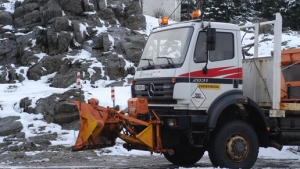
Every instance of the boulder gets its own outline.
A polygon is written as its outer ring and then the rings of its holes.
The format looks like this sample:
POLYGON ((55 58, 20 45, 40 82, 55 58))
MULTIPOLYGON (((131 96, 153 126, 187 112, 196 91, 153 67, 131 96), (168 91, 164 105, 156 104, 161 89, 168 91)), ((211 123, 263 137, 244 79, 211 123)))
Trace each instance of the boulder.
POLYGON ((43 25, 45 25, 46 26, 49 20, 56 17, 61 17, 62 15, 62 10, 58 1, 59 0, 51 0, 42 8, 41 9, 41 15, 42 13, 41 17, 43 25))
MULTIPOLYGON (((53 119, 53 122, 58 124, 62 124, 71 122, 75 120, 78 120, 79 118, 78 108, 72 103, 66 101, 64 102, 60 102, 55 106, 54 110, 56 113, 56 114, 53 119)), ((70 97, 69 99, 71 99, 70 97)))
POLYGON ((92 1, 93 3, 93 0, 84 0, 82 1, 83 5, 83 11, 85 12, 94 11, 95 8, 94 7, 95 5, 89 1, 92 1))
POLYGON ((143 35, 136 35, 132 36, 128 36, 127 38, 124 39, 127 41, 122 43, 122 48, 125 53, 124 58, 133 62, 137 65, 142 54, 143 49, 146 43, 146 41, 143 35))
POLYGON ((133 43, 127 42, 126 43, 122 43, 122 46, 125 52, 125 53, 124 57, 129 60, 130 60, 135 63, 138 63, 140 58, 142 54, 142 50, 141 50, 137 47, 133 45, 131 44, 133 43))
POLYGON ((116 24, 116 20, 113 10, 109 8, 101 8, 99 12, 97 12, 97 16, 101 18, 102 20, 106 20, 108 23, 113 25, 116 24))
POLYGON ((3 67, 0 69, 2 72, 0 76, 0 83, 2 84, 7 83, 11 83, 22 82, 24 79, 23 75, 18 73, 16 73, 16 68, 14 67, 12 67, 8 65, 9 66, 3 67))
POLYGON ((52 141, 56 139, 57 137, 57 133, 55 132, 56 133, 51 133, 43 134, 27 138, 32 142, 36 145, 36 144, 40 146, 47 146, 51 145, 51 142, 49 141, 52 141))
POLYGON ((24 11, 24 7, 22 6, 15 8, 14 16, 15 20, 17 18, 23 17, 25 13, 24 11))
POLYGON ((39 26, 35 26, 33 29, 32 34, 33 38, 36 39, 36 45, 40 48, 41 52, 46 53, 48 52, 48 48, 47 35, 47 30, 44 28, 39 26))
POLYGON ((36 54, 32 51, 29 51, 27 50, 23 52, 23 54, 20 59, 20 63, 25 66, 29 66, 38 62, 39 58, 33 54, 36 54))
POLYGON ((79 15, 83 13, 83 8, 81 0, 60 0, 60 4, 62 9, 65 11, 69 12, 76 15, 79 15))
POLYGON ((57 47, 58 45, 57 51, 56 53, 60 54, 66 52, 68 52, 68 49, 71 44, 73 39, 73 35, 71 33, 67 32, 61 32, 58 36, 58 43, 57 47))
POLYGON ((103 34, 99 34, 101 35, 93 39, 93 49, 103 49, 104 45, 103 47, 103 34))
POLYGON ((64 56, 57 55, 55 56, 51 56, 45 57, 38 63, 30 67, 27 73, 28 79, 33 80, 38 80, 42 77, 40 76, 45 76, 45 75, 53 73, 59 70, 61 66, 62 65, 68 61, 66 60, 62 60, 62 57, 64 56))
POLYGON ((102 49, 103 52, 105 52, 109 51, 110 47, 112 43, 110 42, 108 33, 103 33, 101 34, 97 37, 93 39, 93 48, 96 49, 102 49))
POLYGON ((97 0, 98 7, 101 9, 103 8, 103 9, 107 7, 107 1, 101 0, 97 0))
MULTIPOLYGON (((124 67, 126 63, 125 62, 125 61, 116 54, 112 54, 105 57, 106 63, 104 60, 101 61, 103 65, 104 63, 105 69, 105 74, 110 77, 111 80, 116 80, 120 78, 124 77, 125 69, 124 67)), ((102 59, 104 59, 105 58, 103 57, 102 59)))
POLYGON ((24 22, 23 18, 15 18, 14 20, 14 24, 16 28, 19 28, 24 27, 24 22))
POLYGON ((94 72, 94 73, 91 77, 90 82, 91 80, 91 84, 95 84, 96 81, 105 78, 100 74, 102 74, 102 70, 98 67, 94 67, 92 68, 94 72))
POLYGON ((0 41, 0 65, 15 64, 17 63, 17 59, 18 51, 17 44, 15 40, 7 39, 5 40, 0 41))
POLYGON ((19 103, 19 107, 23 109, 24 112, 30 113, 34 113, 35 110, 33 110, 35 109, 31 107, 32 103, 32 100, 28 98, 30 97, 27 97, 22 99, 21 99, 19 103))
POLYGON ((57 73, 54 77, 51 82, 51 86, 54 87, 61 88, 65 88, 69 87, 76 82, 76 78, 75 78, 77 74, 77 71, 73 70, 71 70, 65 74, 59 73, 57 73))
MULTIPOLYGON (((55 122, 53 123, 61 124, 71 122, 79 119, 78 112, 78 110, 75 104, 66 101, 69 100, 79 100, 80 98, 80 94, 78 89, 72 89, 60 94, 52 94, 51 96, 44 98, 39 99, 36 103, 35 113, 40 113, 44 115, 44 119, 49 123, 55 122)), ((84 95, 81 94, 81 99, 84 100, 84 95)))
POLYGON ((77 20, 73 20, 72 22, 72 26, 74 30, 75 38, 76 41, 81 44, 84 42, 87 36, 86 33, 86 28, 81 22, 77 20))
POLYGON ((23 126, 21 122, 19 121, 15 121, 20 119, 20 117, 18 116, 8 116, 10 117, 0 118, 0 136, 6 136, 19 132, 23 129, 23 126))
POLYGON ((124 26, 130 29, 137 30, 141 30, 141 29, 145 30, 146 28, 146 20, 144 15, 140 14, 133 14, 131 15, 123 22, 124 26))
POLYGON ((108 33, 104 33, 102 37, 103 47, 103 51, 106 52, 110 50, 110 45, 111 47, 112 43, 109 39, 109 37, 108 33))
POLYGON ((40 13, 40 11, 39 10, 35 10, 31 12, 24 15, 24 19, 22 20, 24 20, 24 24, 27 25, 35 23, 41 22, 40 13))
POLYGON ((55 19, 54 28, 56 32, 65 31, 72 31, 71 21, 69 20, 67 19, 69 18, 63 17, 56 17, 55 19))
POLYGON ((135 1, 131 3, 128 3, 128 5, 125 9, 125 17, 127 18, 132 15, 138 15, 142 14, 142 10, 140 5, 138 1, 135 1))
MULTIPOLYGON (((52 87, 65 88, 69 87, 75 83, 76 83, 76 80, 77 72, 86 72, 84 73, 88 74, 88 69, 91 64, 92 63, 82 63, 78 61, 75 61, 73 64, 71 57, 68 61, 66 58, 64 64, 62 64, 60 68, 53 78, 51 82, 51 85, 52 87)), ((87 74, 86 76, 82 76, 81 75, 82 79, 90 77, 87 74)), ((85 79, 88 80, 90 79, 85 79)))
POLYGON ((134 2, 127 4, 129 5, 125 8, 124 13, 125 13, 124 20, 122 23, 124 26, 129 28, 130 29, 138 30, 142 29, 146 29, 146 21, 145 17, 142 13, 142 11, 141 7, 137 1, 134 1, 134 2))
POLYGON ((28 13, 34 11, 35 10, 39 10, 39 4, 37 3, 28 3, 23 6, 24 13, 28 13))
POLYGON ((0 9, 0 25, 4 26, 7 25, 13 25, 13 17, 11 13, 5 11, 1 11, 0 9))
POLYGON ((65 123, 61 124, 63 130, 79 130, 80 128, 80 120, 78 119, 79 120, 75 120, 71 122, 67 123, 65 123))
POLYGON ((69 47, 73 39, 73 36, 71 32, 61 31, 63 32, 56 32, 54 27, 52 27, 47 29, 47 45, 45 45, 47 53, 50 55, 58 55, 60 54, 68 51, 68 47, 69 47))

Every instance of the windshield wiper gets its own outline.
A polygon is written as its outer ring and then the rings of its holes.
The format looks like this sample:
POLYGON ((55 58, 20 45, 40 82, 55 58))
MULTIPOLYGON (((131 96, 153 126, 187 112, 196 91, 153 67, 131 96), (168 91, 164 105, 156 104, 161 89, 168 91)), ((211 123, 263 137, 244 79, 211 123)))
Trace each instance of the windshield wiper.
POLYGON ((168 65, 164 66, 159 66, 162 68, 174 68, 175 66, 173 61, 171 57, 156 57, 158 58, 162 58, 167 59, 168 63, 168 65))
POLYGON ((154 69, 154 64, 153 59, 142 58, 141 60, 147 60, 148 62, 148 66, 146 67, 141 68, 144 70, 150 69, 154 69), (150 61, 152 61, 152 65, 151 62, 150 61))

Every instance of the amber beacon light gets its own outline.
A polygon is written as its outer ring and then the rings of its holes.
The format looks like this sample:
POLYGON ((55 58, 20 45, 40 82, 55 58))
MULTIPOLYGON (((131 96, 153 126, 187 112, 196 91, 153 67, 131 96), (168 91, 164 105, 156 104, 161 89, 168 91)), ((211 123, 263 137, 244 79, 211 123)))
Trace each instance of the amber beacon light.
POLYGON ((198 19, 201 15, 201 10, 196 10, 198 11, 193 11, 192 15, 193 19, 198 19))
POLYGON ((161 17, 163 18, 159 18, 158 21, 159 25, 168 25, 168 17, 161 17))

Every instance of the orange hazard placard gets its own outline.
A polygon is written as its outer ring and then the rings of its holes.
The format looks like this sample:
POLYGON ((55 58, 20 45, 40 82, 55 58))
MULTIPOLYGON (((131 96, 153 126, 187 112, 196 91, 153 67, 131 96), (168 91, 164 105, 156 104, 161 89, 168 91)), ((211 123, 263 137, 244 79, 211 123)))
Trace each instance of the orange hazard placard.
POLYGON ((204 83, 206 84, 198 84, 198 87, 203 90, 220 90, 221 89, 221 85, 219 84, 210 84, 204 83))

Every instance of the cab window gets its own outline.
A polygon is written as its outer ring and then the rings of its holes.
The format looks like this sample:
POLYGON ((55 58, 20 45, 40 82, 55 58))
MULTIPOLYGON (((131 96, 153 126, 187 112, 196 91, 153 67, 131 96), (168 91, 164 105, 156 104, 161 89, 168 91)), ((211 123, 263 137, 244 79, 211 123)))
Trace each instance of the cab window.
MULTIPOLYGON (((209 59, 211 62, 225 60, 232 59, 234 56, 234 42, 233 37, 234 37, 232 33, 221 32, 217 32, 216 35, 216 43, 215 50, 213 51, 209 51, 210 53, 209 59)), ((198 36, 194 56, 194 62, 196 63, 205 62, 206 60, 206 32, 200 32, 198 36)))

